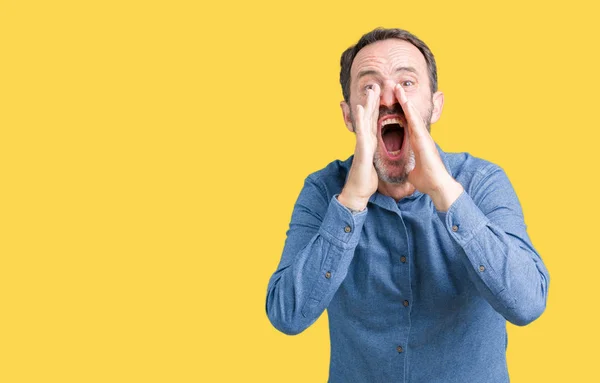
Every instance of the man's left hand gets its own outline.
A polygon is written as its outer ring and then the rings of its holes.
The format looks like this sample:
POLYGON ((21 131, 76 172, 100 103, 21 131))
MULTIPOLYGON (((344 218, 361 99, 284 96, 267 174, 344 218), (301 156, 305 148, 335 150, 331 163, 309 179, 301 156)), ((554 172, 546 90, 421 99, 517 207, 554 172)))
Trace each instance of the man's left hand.
POLYGON ((419 112, 410 101, 401 85, 397 84, 394 90, 396 96, 404 112, 407 121, 406 134, 408 138, 410 146, 414 153, 415 159, 415 167, 408 175, 408 180, 417 190, 430 196, 437 210, 442 211, 447 211, 454 201, 459 197, 463 190, 462 185, 453 179, 446 169, 441 159, 433 139, 429 133, 423 120, 419 112))

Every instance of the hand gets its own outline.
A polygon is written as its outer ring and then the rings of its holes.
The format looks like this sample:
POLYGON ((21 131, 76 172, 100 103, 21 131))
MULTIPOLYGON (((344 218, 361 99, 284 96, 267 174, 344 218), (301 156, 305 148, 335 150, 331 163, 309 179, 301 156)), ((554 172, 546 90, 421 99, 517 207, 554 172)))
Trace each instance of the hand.
POLYGON ((398 84, 394 89, 395 94, 404 112, 407 122, 407 134, 411 149, 413 150, 415 158, 415 167, 408 175, 408 182, 421 192, 429 195, 432 199, 437 209, 441 211, 446 211, 462 192, 463 188, 458 182, 453 179, 446 169, 440 157, 434 141, 429 133, 421 116, 407 96, 402 86, 398 84))
POLYGON ((355 210, 363 210, 367 205, 369 199, 373 193, 377 190, 378 184, 378 177, 373 163, 374 157, 378 142, 377 135, 377 126, 379 114, 380 87, 375 84, 372 89, 367 90, 367 99, 365 107, 357 104, 355 114, 355 124, 354 129, 356 136, 356 143, 353 161, 346 184, 338 197, 339 202, 345 206, 355 210))

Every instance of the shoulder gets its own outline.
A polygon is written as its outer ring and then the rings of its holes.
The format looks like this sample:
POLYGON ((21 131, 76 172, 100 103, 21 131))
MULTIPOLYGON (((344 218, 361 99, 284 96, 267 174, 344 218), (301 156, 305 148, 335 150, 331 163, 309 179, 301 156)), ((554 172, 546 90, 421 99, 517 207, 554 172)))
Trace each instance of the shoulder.
POLYGON ((453 177, 454 178, 466 187, 475 187, 483 181, 489 178, 502 177, 506 177, 503 169, 498 165, 487 160, 477 157, 465 152, 457 153, 446 152, 444 155, 448 169, 453 177))
POLYGON ((504 170, 498 165, 489 161, 473 156, 468 153, 445 153, 445 157, 453 177, 463 186, 465 190, 480 208, 485 212, 497 210, 499 206, 508 207, 516 211, 520 212, 520 206, 514 189, 504 170))

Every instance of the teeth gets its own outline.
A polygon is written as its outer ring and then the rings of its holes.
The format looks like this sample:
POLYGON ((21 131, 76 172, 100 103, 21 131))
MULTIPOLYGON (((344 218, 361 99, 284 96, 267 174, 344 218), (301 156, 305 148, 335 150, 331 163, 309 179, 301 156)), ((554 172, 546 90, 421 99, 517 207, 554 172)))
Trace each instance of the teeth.
POLYGON ((389 152, 390 155, 395 156, 399 154, 401 150, 399 150, 395 151, 389 152))
POLYGON ((394 124, 392 123, 399 124, 402 128, 403 126, 399 119, 395 118, 389 118, 391 119, 387 119, 383 121, 382 122, 382 127, 387 125, 390 124, 394 124))

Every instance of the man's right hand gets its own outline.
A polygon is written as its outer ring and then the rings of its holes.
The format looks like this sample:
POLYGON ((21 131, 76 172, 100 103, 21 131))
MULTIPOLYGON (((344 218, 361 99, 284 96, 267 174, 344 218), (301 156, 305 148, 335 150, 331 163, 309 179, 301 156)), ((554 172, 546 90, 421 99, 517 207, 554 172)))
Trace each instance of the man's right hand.
POLYGON ((373 193, 374 194, 378 187, 378 177, 373 163, 374 157, 378 142, 377 135, 377 126, 379 114, 380 96, 380 87, 376 84, 366 92, 367 98, 365 107, 360 104, 356 106, 355 115, 355 124, 354 128, 356 137, 356 145, 353 160, 346 183, 342 191, 338 197, 338 201, 343 205, 353 210, 365 210, 369 199, 373 193))

